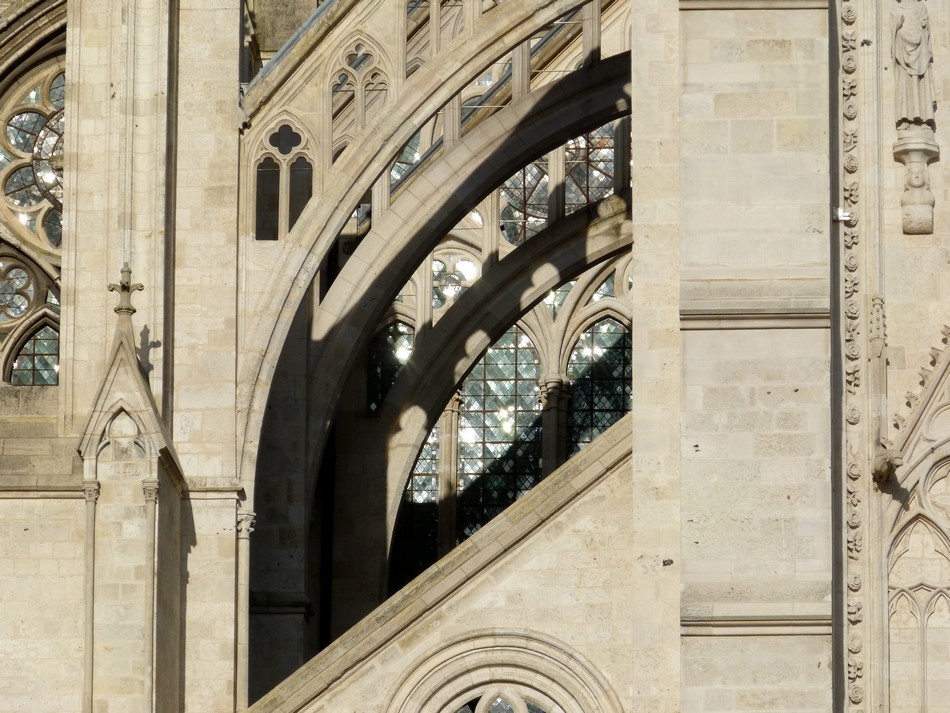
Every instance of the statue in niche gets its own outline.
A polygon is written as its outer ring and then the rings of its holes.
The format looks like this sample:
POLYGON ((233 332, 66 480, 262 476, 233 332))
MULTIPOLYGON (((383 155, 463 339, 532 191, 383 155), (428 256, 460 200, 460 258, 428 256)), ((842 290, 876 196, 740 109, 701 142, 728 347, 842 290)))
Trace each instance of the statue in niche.
POLYGON ((925 0, 899 0, 891 12, 892 55, 894 62, 896 121, 898 139, 894 146, 894 157, 906 167, 905 183, 901 203, 903 233, 910 235, 933 234, 934 195, 930 188, 928 165, 939 159, 939 147, 935 138, 935 85, 932 68, 933 62, 929 16, 925 0))
POLYGON ((897 125, 899 129, 909 125, 925 125, 935 130, 935 111, 936 107, 933 74, 930 70, 933 62, 929 18, 925 0, 898 0, 898 6, 891 11, 892 55, 897 66, 895 74, 896 90, 897 125))

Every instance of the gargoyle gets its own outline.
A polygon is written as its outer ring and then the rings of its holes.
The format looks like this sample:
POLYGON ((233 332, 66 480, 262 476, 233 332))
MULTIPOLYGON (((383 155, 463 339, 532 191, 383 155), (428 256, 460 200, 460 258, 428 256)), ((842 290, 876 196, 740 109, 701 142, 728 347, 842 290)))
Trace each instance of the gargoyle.
POLYGON ((903 463, 903 457, 899 450, 888 448, 884 448, 875 456, 873 464, 872 473, 873 480, 879 484, 886 482, 896 471, 903 463))

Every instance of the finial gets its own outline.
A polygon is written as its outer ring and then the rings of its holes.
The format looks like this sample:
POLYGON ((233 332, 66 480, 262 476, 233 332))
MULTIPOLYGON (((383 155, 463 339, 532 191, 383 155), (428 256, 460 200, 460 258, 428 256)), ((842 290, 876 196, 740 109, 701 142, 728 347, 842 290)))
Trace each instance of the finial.
POLYGON ((107 286, 110 292, 119 292, 119 304, 113 309, 116 314, 122 314, 131 315, 137 311, 131 304, 131 293, 135 291, 141 291, 145 287, 140 283, 131 283, 131 269, 129 263, 125 262, 121 270, 121 278, 119 284, 111 283, 107 286))

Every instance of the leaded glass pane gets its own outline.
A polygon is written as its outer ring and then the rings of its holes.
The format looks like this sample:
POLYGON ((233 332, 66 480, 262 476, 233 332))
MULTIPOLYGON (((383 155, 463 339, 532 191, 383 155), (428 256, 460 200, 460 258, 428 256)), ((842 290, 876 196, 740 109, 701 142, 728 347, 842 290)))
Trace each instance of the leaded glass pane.
POLYGON ((629 330, 615 320, 608 318, 593 325, 582 333, 572 351, 568 366, 568 376, 572 379, 571 404, 568 422, 569 454, 573 455, 623 417, 631 408, 632 393, 631 338, 629 330))
POLYGON ((6 133, 11 145, 17 150, 27 154, 31 153, 38 134, 46 123, 46 117, 38 112, 26 111, 15 115, 7 122, 6 133))
POLYGON ((59 333, 50 326, 45 326, 39 330, 25 343, 15 359, 11 375, 11 383, 17 385, 58 385, 59 333))
POLYGON ((15 264, 11 265, 0 262, 0 323, 14 320, 24 315, 34 300, 35 290, 31 275, 24 269, 15 264))
POLYGON ((527 707, 528 713, 547 713, 545 709, 531 702, 527 702, 527 707))
POLYGON ((370 343, 367 360, 367 407, 370 412, 377 412, 403 366, 411 355, 414 347, 414 331, 410 326, 401 322, 396 322, 377 334, 370 343))
POLYGON ((514 245, 518 245, 537 234, 547 226, 548 209, 548 185, 547 158, 541 158, 529 164, 517 172, 502 185, 500 192, 502 200, 501 227, 505 240, 514 245))
POLYGON ((505 699, 500 696, 498 696, 489 707, 487 713, 514 713, 514 708, 505 699))
POLYGON ((464 540, 531 488, 540 478, 540 420, 539 389, 537 381, 538 357, 530 340, 519 328, 513 327, 486 352, 463 382, 458 456, 457 507, 457 541, 464 540))
POLYGON ((581 135, 569 141, 566 145, 565 168, 566 173, 565 188, 565 213, 570 214, 613 193, 614 189, 614 125, 612 122, 592 131, 581 135))
POLYGON ((62 213, 57 209, 52 209, 46 216, 44 223, 44 227, 47 239, 51 246, 58 248, 61 246, 62 236, 62 213))
POLYGON ((52 80, 49 93, 50 99, 54 107, 60 110, 64 108, 65 96, 65 73, 60 73, 52 80))
POLYGON ((4 191, 8 199, 15 205, 21 207, 29 207, 35 205, 41 201, 43 197, 36 184, 32 166, 25 166, 12 172, 8 177, 4 186, 4 191))

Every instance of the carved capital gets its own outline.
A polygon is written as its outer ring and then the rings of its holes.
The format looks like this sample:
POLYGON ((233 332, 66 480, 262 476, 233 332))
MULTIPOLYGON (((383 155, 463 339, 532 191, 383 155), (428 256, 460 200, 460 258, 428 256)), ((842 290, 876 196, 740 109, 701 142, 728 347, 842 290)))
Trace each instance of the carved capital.
POLYGON ((254 531, 254 525, 256 522, 256 514, 252 512, 239 512, 237 516, 237 533, 239 539, 249 539, 250 533, 254 531))
POLYGON ((82 486, 86 502, 89 503, 96 503, 98 499, 101 490, 99 481, 85 481, 82 486))
POLYGON ((541 404, 544 409, 554 407, 562 410, 566 409, 569 392, 569 384, 558 377, 551 377, 544 380, 541 385, 540 398, 541 404))
POLYGON ((147 479, 142 481, 144 495, 147 503, 155 503, 158 499, 159 481, 156 479, 147 479))

